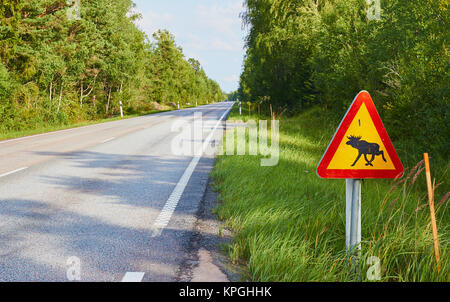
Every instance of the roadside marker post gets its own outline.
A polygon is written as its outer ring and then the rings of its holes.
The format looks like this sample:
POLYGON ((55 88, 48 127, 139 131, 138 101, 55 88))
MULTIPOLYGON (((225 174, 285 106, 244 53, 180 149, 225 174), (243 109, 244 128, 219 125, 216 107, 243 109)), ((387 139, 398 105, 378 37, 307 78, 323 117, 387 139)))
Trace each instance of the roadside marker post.
POLYGON ((433 236, 434 249, 437 266, 437 271, 439 275, 440 272, 440 261, 439 246, 439 242, 437 226, 435 213, 434 196, 434 188, 432 183, 429 159, 429 154, 425 152, 424 157, 425 166, 427 185, 428 190, 429 204, 431 221, 433 236))
POLYGON ((123 117, 123 105, 121 100, 120 102, 120 113, 122 119, 123 117))
POLYGON ((242 112, 241 101, 239 101, 239 112, 241 116, 242 114, 242 112))
POLYGON ((361 250, 361 183, 363 179, 394 179, 403 177, 404 168, 398 156, 386 131, 370 95, 367 91, 362 91, 357 95, 342 121, 321 160, 317 169, 318 176, 325 179, 346 179, 346 247, 349 257, 355 254, 359 254, 361 250))

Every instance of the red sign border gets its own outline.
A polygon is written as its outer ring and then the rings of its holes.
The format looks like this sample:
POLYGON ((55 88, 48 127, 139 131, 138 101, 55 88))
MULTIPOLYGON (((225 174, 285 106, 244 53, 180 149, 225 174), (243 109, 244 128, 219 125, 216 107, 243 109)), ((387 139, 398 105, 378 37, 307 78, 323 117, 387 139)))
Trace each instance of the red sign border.
POLYGON ((323 156, 317 169, 317 173, 319 177, 327 179, 331 178, 338 179, 360 179, 401 178, 404 173, 404 168, 391 141, 370 95, 367 91, 361 91, 355 98, 353 102, 337 130, 326 151, 323 156), (336 169, 327 169, 331 161, 344 137, 360 108, 364 104, 365 104, 381 139, 393 163, 395 170, 366 170, 358 169, 354 170, 336 169))

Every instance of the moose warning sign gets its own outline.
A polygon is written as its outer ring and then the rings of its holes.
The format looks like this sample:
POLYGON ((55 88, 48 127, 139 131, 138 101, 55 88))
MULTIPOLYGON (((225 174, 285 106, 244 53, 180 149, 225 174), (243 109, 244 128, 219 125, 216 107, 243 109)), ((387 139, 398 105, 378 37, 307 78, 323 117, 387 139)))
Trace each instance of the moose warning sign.
POLYGON ((368 91, 362 91, 355 99, 334 136, 319 165, 317 172, 320 177, 325 178, 339 178, 352 179, 375 178, 394 178, 401 177, 404 171, 402 164, 391 142, 368 91))

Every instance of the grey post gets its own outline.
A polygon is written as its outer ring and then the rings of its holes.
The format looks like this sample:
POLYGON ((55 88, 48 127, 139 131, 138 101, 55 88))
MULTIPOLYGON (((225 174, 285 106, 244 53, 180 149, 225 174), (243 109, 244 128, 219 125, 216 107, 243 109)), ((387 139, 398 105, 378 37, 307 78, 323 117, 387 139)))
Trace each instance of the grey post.
POLYGON ((346 245, 348 253, 355 250, 360 251, 361 249, 361 183, 361 179, 347 179, 346 182, 346 245))

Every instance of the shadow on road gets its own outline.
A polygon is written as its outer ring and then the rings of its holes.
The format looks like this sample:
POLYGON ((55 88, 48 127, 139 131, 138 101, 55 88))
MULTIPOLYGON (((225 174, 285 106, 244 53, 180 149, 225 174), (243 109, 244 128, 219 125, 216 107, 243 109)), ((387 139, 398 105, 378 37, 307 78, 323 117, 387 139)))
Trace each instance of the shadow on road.
MULTIPOLYGON (((189 162, 191 158, 171 159, 149 156, 135 156, 82 151, 69 153, 39 152, 40 155, 56 156, 65 161, 45 168, 37 177, 39 185, 28 188, 36 198, 0 198, 0 281, 67 281, 66 272, 69 267, 66 262, 69 257, 76 256, 81 260, 81 281, 119 281, 126 272, 141 271, 146 273, 145 281, 174 281, 190 239, 194 235, 190 226, 195 223, 196 214, 214 159, 206 158, 201 160, 188 185, 169 225, 159 237, 153 238, 151 228, 153 221, 161 210, 189 162)), ((212 238, 217 236, 209 234, 212 238)))

